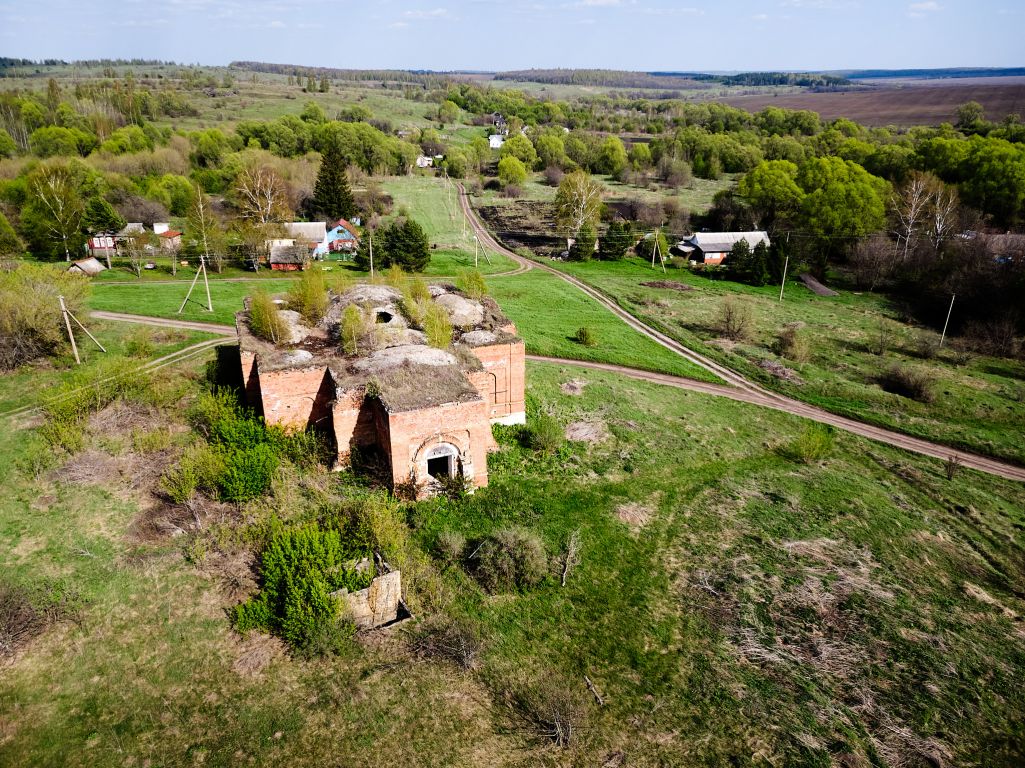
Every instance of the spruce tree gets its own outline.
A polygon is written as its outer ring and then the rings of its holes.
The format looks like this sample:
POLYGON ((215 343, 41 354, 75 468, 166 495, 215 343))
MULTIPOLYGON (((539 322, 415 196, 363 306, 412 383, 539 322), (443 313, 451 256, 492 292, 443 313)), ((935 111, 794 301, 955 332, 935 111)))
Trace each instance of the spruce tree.
POLYGON ((570 260, 577 261, 585 261, 589 260, 593 257, 596 240, 595 230, 590 223, 584 223, 577 233, 574 244, 570 249, 569 256, 570 260))
POLYGON ((341 218, 350 219, 356 212, 354 199, 347 178, 345 158, 335 142, 330 142, 324 150, 321 164, 314 188, 313 207, 316 213, 325 216, 333 222, 341 218))

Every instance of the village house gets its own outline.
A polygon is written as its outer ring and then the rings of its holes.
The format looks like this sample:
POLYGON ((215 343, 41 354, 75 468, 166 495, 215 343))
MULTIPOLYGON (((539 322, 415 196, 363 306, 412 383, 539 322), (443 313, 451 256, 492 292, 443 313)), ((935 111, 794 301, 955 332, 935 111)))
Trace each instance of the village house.
POLYGON ((713 265, 720 265, 728 255, 736 243, 745 239, 752 250, 760 243, 764 243, 767 247, 771 244, 767 233, 763 231, 750 231, 748 232, 702 232, 680 241, 674 246, 674 250, 687 258, 692 262, 713 265))
POLYGON ((179 250, 181 246, 182 232, 169 229, 158 233, 160 241, 160 246, 162 250, 171 252, 179 250))
POLYGON ((488 137, 489 139, 489 147, 492 149, 500 149, 503 145, 506 137, 502 134, 492 134, 488 137))
POLYGON ((341 257, 355 252, 359 244, 359 239, 356 227, 344 218, 337 221, 334 228, 327 233, 328 253, 326 258, 341 257))
POLYGON ((109 232, 94 233, 86 242, 86 251, 90 257, 99 258, 109 260, 113 256, 117 255, 117 235, 109 232))
POLYGON ((448 478, 461 478, 470 489, 487 486, 487 453, 495 448, 491 424, 524 424, 525 344, 491 298, 470 299, 452 286, 431 286, 432 301, 447 311, 454 328, 453 341, 446 350, 427 345, 427 336, 402 313, 403 295, 393 287, 360 284, 340 296, 332 296, 325 318, 313 328, 301 326, 298 313, 283 311, 291 336, 286 345, 274 345, 251 334, 246 311, 236 316, 246 400, 270 423, 287 428, 319 430, 333 447, 338 466, 349 466, 355 456, 378 458, 393 486, 404 486, 420 494, 434 494, 448 478), (358 354, 346 355, 338 337, 341 318, 348 306, 356 306, 365 320, 364 331, 356 341, 358 354))
POLYGON ((433 157, 424 155, 419 155, 416 159, 416 167, 421 168, 425 168, 432 167, 434 162, 433 157))

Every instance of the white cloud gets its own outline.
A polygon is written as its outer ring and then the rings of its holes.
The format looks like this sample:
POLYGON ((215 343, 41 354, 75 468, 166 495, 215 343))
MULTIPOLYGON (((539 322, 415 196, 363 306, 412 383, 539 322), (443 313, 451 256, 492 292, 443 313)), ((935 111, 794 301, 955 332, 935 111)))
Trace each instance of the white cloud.
POLYGON ((449 12, 446 8, 439 7, 429 10, 408 10, 403 13, 403 17, 410 19, 424 19, 439 18, 447 16, 449 12))
POLYGON ((640 10, 644 15, 660 16, 685 16, 704 15, 704 10, 693 7, 680 7, 678 8, 644 8, 640 10))
POLYGON ((752 16, 751 19, 757 21, 765 21, 769 19, 769 15, 764 13, 760 13, 752 16))
POLYGON ((908 8, 907 15, 912 18, 922 18, 928 14, 938 12, 942 7, 934 0, 922 0, 924 1, 911 3, 908 8))

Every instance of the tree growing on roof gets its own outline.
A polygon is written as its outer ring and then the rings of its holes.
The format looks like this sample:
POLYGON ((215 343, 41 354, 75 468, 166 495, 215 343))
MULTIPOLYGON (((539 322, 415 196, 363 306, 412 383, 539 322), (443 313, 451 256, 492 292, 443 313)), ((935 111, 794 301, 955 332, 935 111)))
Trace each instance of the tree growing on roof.
POLYGON ((320 167, 314 187, 313 206, 316 213, 324 215, 330 220, 353 217, 356 212, 355 201, 348 181, 345 158, 336 141, 329 141, 324 148, 320 167))

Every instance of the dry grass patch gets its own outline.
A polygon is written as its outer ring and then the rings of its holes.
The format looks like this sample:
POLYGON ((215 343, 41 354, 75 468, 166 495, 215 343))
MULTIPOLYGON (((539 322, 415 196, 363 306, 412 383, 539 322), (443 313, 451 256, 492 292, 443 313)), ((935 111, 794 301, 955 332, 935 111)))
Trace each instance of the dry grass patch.
POLYGON ((580 396, 583 392, 588 382, 580 380, 570 380, 570 381, 563 383, 560 388, 564 394, 574 396, 580 396))
POLYGON ((615 512, 618 519, 635 530, 639 530, 649 523, 656 514, 661 493, 655 493, 645 502, 630 502, 618 505, 615 512))
POLYGON ((565 428, 565 436, 568 441, 575 442, 583 442, 593 444, 601 443, 607 439, 609 435, 607 428, 604 422, 595 420, 577 421, 570 424, 565 428))
POLYGON ((285 657, 287 649, 283 641, 272 635, 259 632, 252 632, 244 637, 235 634, 235 658, 232 664, 232 670, 239 676, 245 678, 259 678, 269 665, 276 660, 285 657))

